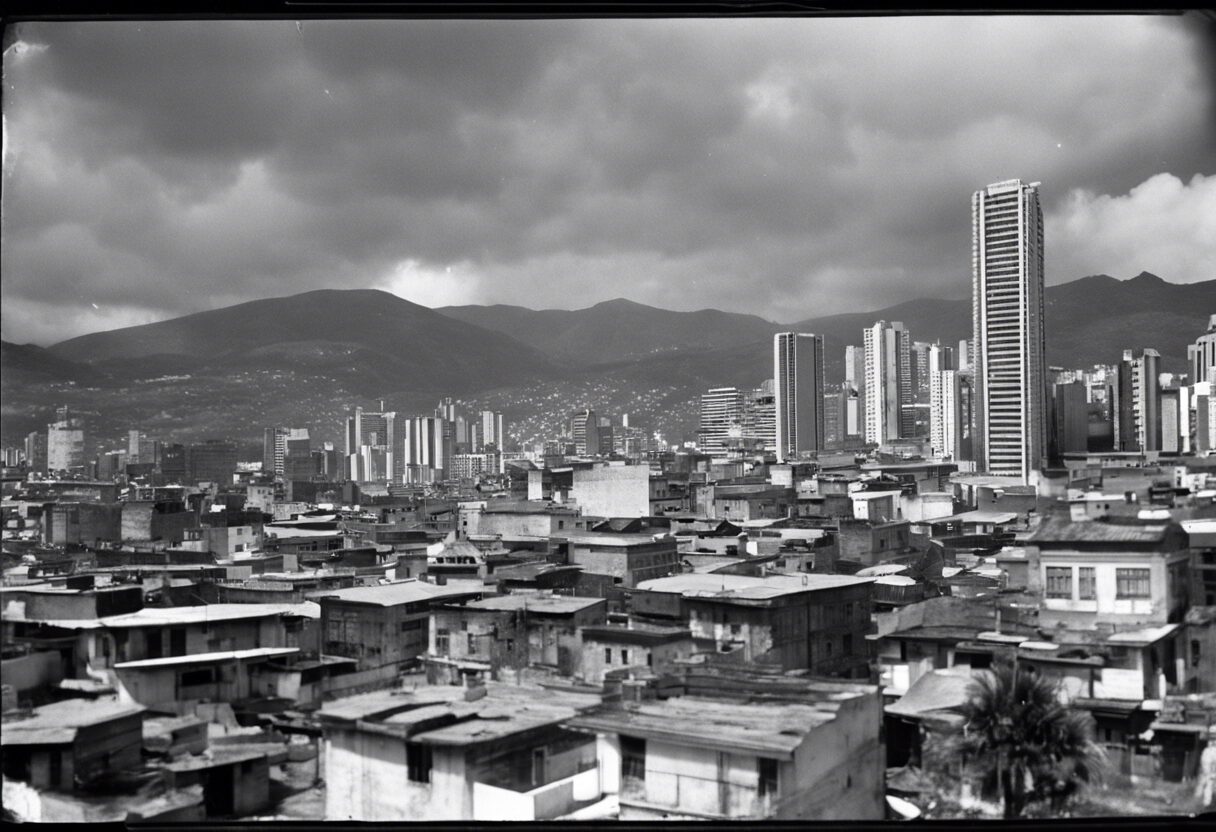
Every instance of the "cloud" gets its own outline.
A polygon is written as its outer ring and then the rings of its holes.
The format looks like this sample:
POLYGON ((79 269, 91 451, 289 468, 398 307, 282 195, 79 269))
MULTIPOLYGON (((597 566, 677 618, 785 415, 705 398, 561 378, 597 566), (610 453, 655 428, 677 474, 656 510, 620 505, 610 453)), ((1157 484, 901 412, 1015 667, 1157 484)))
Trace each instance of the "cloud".
POLYGON ((1045 218, 1045 254, 1052 266, 1049 282, 1061 282, 1079 274, 1107 274, 1125 278, 1146 269, 1171 282, 1188 283, 1216 279, 1216 176, 1195 175, 1186 183, 1170 173, 1159 173, 1131 189, 1127 194, 1114 196, 1077 189, 1071 192, 1061 206, 1045 218))
POLYGON ((984 184, 1014 177, 1041 181, 1050 225, 1048 273, 1060 281, 1100 269, 1121 275, 1148 269, 1174 281, 1203 270, 1200 238, 1162 232, 1179 245, 1131 248, 1105 227, 1072 236, 1065 216, 1137 229, 1136 212, 1165 210, 1140 190, 1166 171, 1190 194, 1216 171, 1210 81, 1195 30, 1170 19, 1121 17, 1009 17, 794 20, 306 21, 25 23, 5 57, 6 96, 1 328, 5 338, 47 343, 119 321, 159 318, 323 287, 383 286, 426 304, 499 302, 568 309, 620 296, 680 310, 715 306, 783 320, 880 307, 915 297, 961 296, 969 287, 969 195, 984 184), (1080 194, 1128 194, 1118 210, 1080 194))

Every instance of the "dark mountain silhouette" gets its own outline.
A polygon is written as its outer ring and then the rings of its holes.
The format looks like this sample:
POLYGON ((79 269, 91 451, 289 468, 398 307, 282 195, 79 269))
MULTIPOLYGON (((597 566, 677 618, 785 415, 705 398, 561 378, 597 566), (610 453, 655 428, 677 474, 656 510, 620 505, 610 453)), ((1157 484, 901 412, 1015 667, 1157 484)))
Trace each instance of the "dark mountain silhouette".
POLYGON ((35 384, 74 383, 87 385, 102 384, 108 381, 107 375, 98 369, 62 358, 44 348, 31 344, 22 345, 0 340, 0 367, 3 371, 1 375, 4 386, 35 384))
POLYGON ((460 306, 440 308, 436 311, 455 319, 510 335, 558 359, 577 365, 588 365, 654 356, 683 349, 724 349, 764 339, 777 329, 775 324, 757 316, 707 309, 691 312, 675 312, 616 298, 581 310, 532 310, 517 306, 460 306))
POLYGON ((63 359, 89 363, 119 375, 135 376, 171 373, 206 373, 280 367, 313 376, 340 377, 349 388, 370 394, 405 389, 449 389, 453 392, 516 383, 557 371, 555 366, 539 352, 507 336, 469 324, 453 324, 452 318, 379 290, 321 290, 283 298, 260 300, 151 324, 91 334, 53 345, 49 352, 63 359))

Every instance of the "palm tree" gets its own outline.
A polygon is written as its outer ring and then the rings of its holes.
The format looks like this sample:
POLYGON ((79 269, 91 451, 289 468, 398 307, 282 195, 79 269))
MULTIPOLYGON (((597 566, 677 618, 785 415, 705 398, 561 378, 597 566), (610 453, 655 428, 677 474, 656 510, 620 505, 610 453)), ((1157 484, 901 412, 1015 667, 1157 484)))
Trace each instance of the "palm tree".
POLYGON ((1085 785, 1100 777, 1104 754, 1093 740, 1092 719, 1084 712, 1074 710, 1061 701, 1059 683, 1007 663, 996 663, 990 671, 977 675, 970 687, 970 700, 963 709, 965 721, 950 744, 961 754, 965 764, 982 775, 985 792, 999 791, 1003 799, 1005 818, 1019 818, 1031 804, 1048 803, 1056 813, 1085 785))

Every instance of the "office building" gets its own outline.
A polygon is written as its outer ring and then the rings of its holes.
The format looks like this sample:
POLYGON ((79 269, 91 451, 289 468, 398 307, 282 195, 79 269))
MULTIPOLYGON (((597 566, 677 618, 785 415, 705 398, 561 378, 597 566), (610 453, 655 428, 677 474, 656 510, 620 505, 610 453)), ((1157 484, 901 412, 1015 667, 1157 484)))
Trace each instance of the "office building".
POLYGON ((1018 476, 1028 483, 1045 450, 1046 424, 1046 385, 1044 309, 1043 223, 1037 184, 1011 180, 990 185, 974 193, 972 201, 973 239, 973 358, 976 390, 975 405, 974 452, 978 470, 1005 476, 1018 476))
POLYGON ((139 430, 129 430, 128 435, 127 464, 159 464, 160 443, 149 438, 139 430))
POLYGON ((1188 346, 1188 360, 1190 367, 1190 384, 1205 382, 1216 382, 1216 375, 1212 375, 1216 367, 1216 314, 1211 314, 1207 332, 1199 337, 1194 344, 1188 346))
POLYGON ((57 419, 47 427, 47 466, 50 471, 59 472, 83 471, 85 466, 84 447, 84 425, 81 418, 69 415, 68 408, 62 407, 57 410, 57 419))
POLYGON ((575 446, 575 453, 580 456, 596 455, 600 446, 599 435, 599 424, 597 416, 593 410, 587 409, 573 415, 570 425, 570 433, 575 446))
POLYGON ((945 458, 960 459, 961 455, 963 395, 961 390, 962 378, 956 366, 954 351, 952 347, 935 344, 929 347, 926 363, 930 397, 930 441, 934 454, 945 458))
POLYGON ((383 402, 379 412, 366 411, 359 407, 346 419, 345 434, 346 478, 357 482, 386 481, 401 482, 401 446, 396 413, 383 411, 383 402))
POLYGON ((912 408, 910 338, 908 331, 901 322, 879 321, 864 331, 865 369, 865 441, 879 445, 900 439, 906 427, 910 434, 915 418, 912 408))
POLYGON ((1160 391, 1161 452, 1175 454, 1189 454, 1191 450, 1191 388, 1184 385, 1175 385, 1160 391))
POLYGON ((1127 349, 1118 368, 1118 380, 1115 388, 1114 419, 1115 450, 1129 452, 1157 451, 1161 449, 1161 434, 1159 374, 1159 354, 1154 349, 1145 349, 1137 352, 1127 349))
POLYGON ((286 439, 289 429, 282 427, 269 427, 264 429, 262 467, 263 472, 282 479, 286 450, 286 439))
POLYGON ((732 428, 738 433, 743 421, 745 395, 738 388, 732 387, 712 388, 701 396, 701 403, 698 436, 698 446, 701 451, 711 454, 725 454, 728 449, 732 428))
POLYGON ((776 420, 776 452, 778 462, 784 462, 806 453, 815 453, 825 448, 823 403, 824 383, 824 337, 812 334, 787 332, 774 335, 774 381, 776 420))
POLYGON ((1090 403, 1087 399, 1087 390, 1083 380, 1070 382, 1057 382, 1052 386, 1049 455, 1054 460, 1058 460, 1061 454, 1076 453, 1085 453, 1088 449, 1090 403))
POLYGON ((47 432, 35 431, 27 435, 24 445, 24 457, 29 470, 34 473, 45 473, 47 469, 48 458, 47 439, 47 432))
POLYGON ((404 419, 403 426, 404 477, 406 483, 425 483, 444 479, 451 462, 453 451, 452 435, 446 419, 438 417, 419 417, 404 419))
POLYGON ((492 450, 501 451, 505 449, 504 418, 502 413, 484 409, 480 414, 479 427, 476 444, 478 451, 485 452, 492 450))

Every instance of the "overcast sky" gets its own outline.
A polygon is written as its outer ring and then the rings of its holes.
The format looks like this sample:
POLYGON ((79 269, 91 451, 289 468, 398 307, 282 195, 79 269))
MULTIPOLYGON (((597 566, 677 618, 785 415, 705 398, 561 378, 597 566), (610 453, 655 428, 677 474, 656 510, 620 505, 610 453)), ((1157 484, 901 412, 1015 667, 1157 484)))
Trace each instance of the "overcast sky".
POLYGON ((970 193, 1007 177, 1043 182, 1049 284, 1103 272, 1125 279, 1147 269, 1175 283, 1216 278, 1216 126, 1211 23, 1193 19, 1110 16, 750 20, 25 23, 5 43, 2 333, 5 340, 49 344, 78 334, 323 287, 380 287, 426 305, 507 303, 539 308, 581 308, 616 296, 678 310, 718 307, 787 322, 822 314, 876 309, 916 297, 964 297, 970 288, 970 193))

